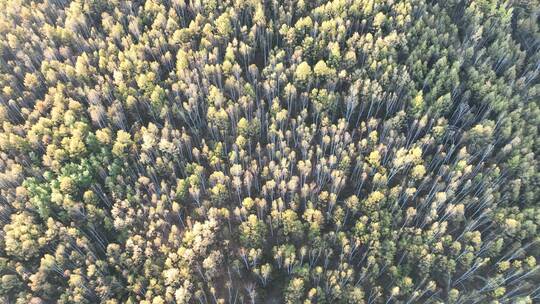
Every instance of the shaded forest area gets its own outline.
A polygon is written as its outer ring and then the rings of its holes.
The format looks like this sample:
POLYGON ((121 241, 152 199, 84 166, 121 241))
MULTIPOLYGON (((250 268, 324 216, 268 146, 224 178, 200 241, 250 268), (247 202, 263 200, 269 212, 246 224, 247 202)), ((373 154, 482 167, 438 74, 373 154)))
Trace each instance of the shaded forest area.
POLYGON ((415 303, 540 303, 540 205, 539 140, 540 5, 539 1, 466 0, 297 0, 164 0, 129 1, 111 0, 0 0, 0 303, 144 303, 362 303, 366 304, 415 303))

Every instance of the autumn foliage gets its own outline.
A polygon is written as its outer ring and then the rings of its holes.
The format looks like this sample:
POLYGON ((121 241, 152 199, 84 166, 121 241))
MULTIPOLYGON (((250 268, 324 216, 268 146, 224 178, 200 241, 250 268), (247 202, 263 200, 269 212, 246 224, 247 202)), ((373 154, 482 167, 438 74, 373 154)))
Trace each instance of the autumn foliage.
POLYGON ((540 209, 539 135, 540 115, 540 37, 538 1, 479 0, 475 1, 367 0, 262 1, 258 0, 137 0, 0 0, 0 303, 141 303, 145 304, 186 303, 539 303, 540 209))

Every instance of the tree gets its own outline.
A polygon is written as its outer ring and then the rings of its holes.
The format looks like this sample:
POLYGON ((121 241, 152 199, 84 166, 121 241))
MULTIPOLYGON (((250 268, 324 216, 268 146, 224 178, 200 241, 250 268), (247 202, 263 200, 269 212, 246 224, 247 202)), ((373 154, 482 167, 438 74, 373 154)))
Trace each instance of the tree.
POLYGON ((248 217, 246 222, 242 222, 239 228, 240 230, 240 240, 244 246, 248 247, 257 248, 261 247, 266 236, 266 226, 264 222, 258 219, 256 215, 250 214, 248 217))
POLYGON ((303 61, 297 66, 294 74, 295 78, 299 83, 303 83, 305 84, 308 80, 312 72, 312 70, 310 66, 307 62, 303 61))
MULTIPOLYGON (((39 224, 37 224, 32 215, 27 212, 22 212, 17 214, 12 214, 10 223, 4 226, 3 228, 5 235, 5 249, 7 254, 16 258, 23 260, 29 260, 39 255, 41 247, 45 245, 46 239, 43 234, 43 230, 39 224)), ((10 282, 11 282, 15 279, 11 277, 8 277, 10 282)))
POLYGON ((316 77, 319 77, 324 79, 329 78, 335 77, 336 71, 333 69, 327 66, 326 62, 322 60, 319 60, 314 67, 313 71, 316 77))

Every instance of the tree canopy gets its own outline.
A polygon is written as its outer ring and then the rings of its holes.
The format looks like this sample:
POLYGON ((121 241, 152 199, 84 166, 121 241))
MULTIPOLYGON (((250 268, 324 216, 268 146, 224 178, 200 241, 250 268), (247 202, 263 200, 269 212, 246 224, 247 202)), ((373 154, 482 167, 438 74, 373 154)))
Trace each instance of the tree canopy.
POLYGON ((0 0, 0 303, 140 303, 147 304, 178 303, 536 303, 540 301, 540 157, 540 51, 539 1, 481 0, 472 1, 368 0, 261 1, 257 0, 137 0, 0 0))

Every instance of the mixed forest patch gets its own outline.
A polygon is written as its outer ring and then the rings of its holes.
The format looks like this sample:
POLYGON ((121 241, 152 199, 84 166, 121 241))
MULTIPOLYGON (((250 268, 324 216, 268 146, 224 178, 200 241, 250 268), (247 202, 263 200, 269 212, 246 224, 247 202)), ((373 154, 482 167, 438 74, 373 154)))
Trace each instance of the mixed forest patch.
POLYGON ((0 0, 0 303, 141 303, 145 304, 186 303, 536 303, 540 301, 540 204, 539 140, 540 5, 539 1, 477 0, 316 0, 312 1, 210 0, 0 0))

